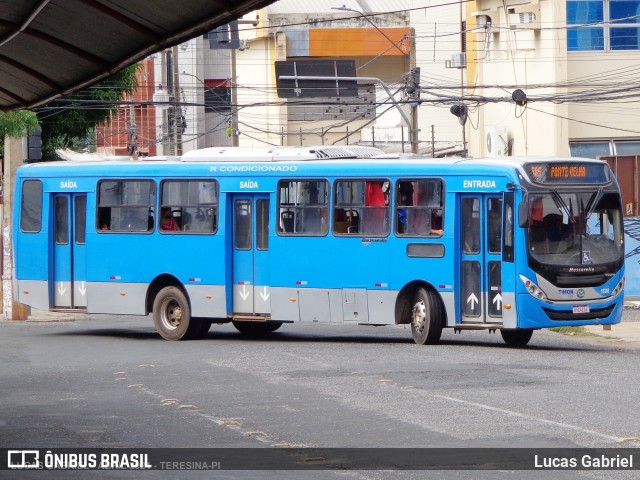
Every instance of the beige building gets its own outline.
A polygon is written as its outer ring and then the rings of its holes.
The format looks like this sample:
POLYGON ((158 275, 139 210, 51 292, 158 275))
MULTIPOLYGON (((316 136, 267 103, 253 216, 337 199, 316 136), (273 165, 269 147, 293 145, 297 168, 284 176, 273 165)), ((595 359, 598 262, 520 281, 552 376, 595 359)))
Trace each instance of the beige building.
POLYGON ((640 31, 637 26, 640 5, 638 1, 615 1, 479 0, 467 3, 468 34, 468 85, 476 87, 466 90, 470 107, 469 121, 470 154, 478 156, 497 154, 531 155, 577 155, 592 157, 614 154, 640 154, 640 118, 632 106, 635 99, 634 81, 640 71, 637 66, 640 56, 640 31), (519 105, 511 99, 518 88, 526 95, 526 105, 520 92, 519 105))
MULTIPOLYGON (((465 2, 434 1, 317 0, 313 3, 296 0, 282 0, 244 17, 240 22, 237 48, 220 48, 215 39, 198 37, 172 50, 177 59, 175 94, 184 105, 173 115, 184 119, 181 141, 184 151, 211 146, 263 146, 268 145, 373 144, 391 151, 410 150, 410 123, 416 121, 418 151, 427 153, 468 148, 470 155, 568 155, 595 156, 640 153, 640 119, 634 110, 636 65, 640 56, 638 18, 640 1, 599 0, 481 0, 465 2), (277 95, 276 61, 313 61, 317 60, 353 60, 357 77, 374 77, 386 83, 403 112, 395 108, 383 88, 376 81, 360 80, 358 97, 282 98, 277 95), (411 67, 420 67, 420 102, 408 97, 405 87, 411 67), (465 105, 468 117, 464 126, 449 110, 454 105, 465 105)), ((178 140, 171 134, 168 112, 158 110, 159 153, 178 140)), ((158 54, 157 83, 168 84, 164 54, 158 54)))
POLYGON ((212 146, 231 146, 236 142, 239 146, 345 144, 372 144, 390 151, 411 151, 410 129, 415 121, 418 132, 413 147, 428 155, 432 150, 463 149, 465 131, 449 111, 451 101, 442 101, 440 94, 459 97, 462 93, 461 84, 466 78, 464 62, 452 62, 452 58, 460 59, 464 48, 463 23, 466 15, 464 5, 445 1, 381 0, 318 0, 311 2, 296 0, 282 0, 240 19, 237 45, 221 44, 215 34, 196 38, 155 56, 157 98, 179 101, 181 107, 156 108, 158 154, 175 154, 178 141, 183 151, 212 146), (319 60, 354 61, 359 86, 357 98, 332 95, 316 98, 283 98, 278 96, 275 64, 279 61, 309 62, 319 60), (420 85, 436 93, 436 97, 425 93, 420 105, 408 96, 405 88, 410 70, 416 66, 421 68, 420 85), (388 87, 398 108, 378 80, 388 87))

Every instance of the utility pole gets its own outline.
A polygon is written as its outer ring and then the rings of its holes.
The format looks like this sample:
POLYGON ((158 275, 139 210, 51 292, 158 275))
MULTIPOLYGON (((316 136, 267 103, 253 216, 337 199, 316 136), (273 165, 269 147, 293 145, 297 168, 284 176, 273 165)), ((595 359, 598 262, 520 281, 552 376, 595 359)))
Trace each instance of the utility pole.
POLYGON ((420 67, 412 67, 409 73, 407 84, 407 92, 409 96, 409 102, 411 110, 410 141, 412 153, 419 153, 419 129, 417 128, 418 124, 418 109, 420 93, 420 67))
POLYGON ((237 92, 236 69, 236 48, 230 49, 231 55, 231 99, 232 115, 231 119, 232 141, 232 146, 236 147, 239 146, 238 123, 238 105, 237 92))
POLYGON ((172 68, 171 72, 173 88, 172 96, 173 96, 174 133, 175 149, 175 156, 182 156, 182 129, 183 125, 182 116, 182 110, 179 105, 181 100, 179 82, 178 59, 178 47, 174 45, 171 49, 172 55, 172 68))
POLYGON ((411 112, 411 130, 409 136, 411 148, 411 152, 415 154, 419 153, 419 140, 418 117, 418 109, 420 94, 420 67, 416 67, 416 45, 415 38, 410 38, 410 51, 409 55, 410 65, 409 77, 410 89, 407 93, 409 93, 409 100, 411 112))
POLYGON ((133 161, 134 160, 138 160, 137 128, 135 117, 135 108, 133 103, 133 99, 130 95, 131 102, 129 106, 129 131, 130 139, 128 147, 129 153, 133 161))

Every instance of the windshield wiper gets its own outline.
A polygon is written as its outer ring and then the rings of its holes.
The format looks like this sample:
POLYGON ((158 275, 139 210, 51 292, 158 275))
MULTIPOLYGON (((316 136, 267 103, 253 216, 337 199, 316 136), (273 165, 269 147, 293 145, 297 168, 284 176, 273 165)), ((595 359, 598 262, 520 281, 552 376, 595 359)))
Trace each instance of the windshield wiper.
POLYGON ((559 210, 564 212, 570 223, 575 223, 575 219, 572 217, 570 208, 565 202, 560 195, 557 190, 553 189, 551 191, 554 202, 556 206, 559 210))
POLYGON ((589 218, 591 214, 592 214, 603 195, 603 188, 599 187, 596 193, 597 194, 592 195, 592 196, 585 209, 585 214, 586 218, 589 218))

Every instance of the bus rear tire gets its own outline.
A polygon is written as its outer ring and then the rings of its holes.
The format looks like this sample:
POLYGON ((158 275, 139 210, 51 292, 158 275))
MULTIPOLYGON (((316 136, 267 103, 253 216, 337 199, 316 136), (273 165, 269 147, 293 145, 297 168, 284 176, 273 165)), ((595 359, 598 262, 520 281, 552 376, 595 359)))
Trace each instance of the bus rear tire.
POLYGON ((442 334, 443 322, 442 312, 440 304, 434 292, 423 288, 418 288, 414 296, 413 305, 411 312, 411 325, 412 335, 415 342, 420 345, 432 345, 438 343, 442 334))
POLYGON ((205 338, 210 329, 212 322, 209 318, 192 317, 190 321, 195 322, 197 326, 191 338, 194 339, 200 339, 205 338))
POLYGON ((174 340, 191 339, 197 331, 200 324, 196 321, 192 321, 190 314, 190 308, 186 297, 182 291, 176 287, 171 286, 162 288, 154 299, 153 308, 153 317, 155 326, 159 334, 166 340, 174 340))
POLYGON ((262 336, 271 333, 275 331, 282 326, 282 322, 254 322, 232 321, 234 327, 240 332, 246 335, 253 336, 262 336))
POLYGON ((508 346, 513 347, 522 347, 528 344, 532 336, 533 330, 531 329, 519 329, 509 330, 501 329, 500 332, 504 341, 508 346))

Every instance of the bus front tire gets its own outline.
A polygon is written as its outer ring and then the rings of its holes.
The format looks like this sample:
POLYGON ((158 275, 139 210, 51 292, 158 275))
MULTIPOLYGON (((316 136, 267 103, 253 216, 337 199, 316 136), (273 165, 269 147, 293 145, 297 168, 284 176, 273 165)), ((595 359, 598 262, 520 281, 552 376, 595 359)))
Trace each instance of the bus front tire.
POLYGON ((443 321, 440 305, 434 292, 420 288, 416 291, 411 312, 411 325, 412 335, 415 342, 420 345, 432 345, 438 343, 442 333, 443 321))
POLYGON ((511 347, 522 347, 528 344, 532 336, 533 330, 531 329, 516 329, 512 330, 506 329, 501 329, 500 332, 503 339, 506 344, 511 347))
POLYGON ((246 335, 253 336, 262 336, 271 333, 275 331, 282 326, 282 322, 254 322, 232 321, 234 327, 240 332, 246 335))
POLYGON ((191 339, 197 333, 200 326, 200 322, 192 321, 190 314, 190 308, 186 297, 182 291, 176 287, 164 287, 157 295, 154 300, 153 307, 153 317, 155 326, 159 334, 166 340, 174 340, 191 339))

